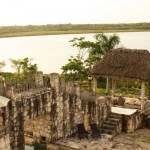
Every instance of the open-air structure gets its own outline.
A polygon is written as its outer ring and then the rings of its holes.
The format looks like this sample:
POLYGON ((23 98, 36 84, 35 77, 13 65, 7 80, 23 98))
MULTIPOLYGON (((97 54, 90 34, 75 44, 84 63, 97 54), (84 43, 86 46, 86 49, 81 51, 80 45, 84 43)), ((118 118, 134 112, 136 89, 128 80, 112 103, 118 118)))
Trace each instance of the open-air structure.
POLYGON ((97 86, 97 81, 98 77, 103 76, 105 76, 107 79, 107 90, 109 90, 109 79, 112 78, 112 96, 116 95, 115 94, 115 90, 116 84, 115 80, 118 78, 124 78, 139 79, 141 82, 141 99, 144 99, 145 95, 145 82, 149 81, 150 77, 150 54, 148 50, 141 50, 133 49, 135 50, 129 49, 112 49, 95 65, 91 71, 91 75, 93 76, 94 80, 94 91, 96 90, 97 86))
MULTIPOLYGON (((89 125, 91 123, 95 124, 102 131, 104 135, 108 134, 115 135, 121 133, 122 131, 130 133, 141 127, 144 123, 144 119, 150 117, 150 101, 145 99, 145 82, 149 82, 150 68, 150 53, 146 50, 133 50, 115 49, 109 51, 98 64, 93 67, 91 74, 94 79, 94 89, 96 92, 98 77, 103 76, 107 77, 107 81, 112 78, 112 97, 99 95, 89 91, 84 91, 78 82, 66 82, 60 79, 57 73, 50 74, 50 77, 44 77, 42 72, 38 72, 32 77, 26 77, 26 82, 22 79, 18 78, 14 80, 4 80, 0 82, 0 149, 17 150, 25 150, 25 144, 44 143, 47 145, 47 149, 51 150, 54 143, 60 139, 65 139, 66 137, 75 136, 77 132, 77 124, 89 125), (136 108, 112 105, 111 101, 115 96, 115 90, 116 80, 121 78, 131 78, 141 80, 141 95, 139 100, 140 107, 136 108), (89 112, 90 117, 86 116, 89 112)), ((109 88, 109 83, 107 82, 107 91, 109 88)))
POLYGON ((121 106, 112 107, 112 112, 115 113, 127 116, 129 116, 123 121, 130 126, 126 127, 132 131, 132 132, 136 129, 144 125, 145 124, 143 121, 144 119, 149 118, 150 110, 150 103, 145 93, 146 90, 144 85, 150 81, 150 54, 148 50, 128 49, 124 49, 118 48, 120 49, 113 49, 106 53, 106 55, 92 68, 90 72, 93 78, 94 86, 93 85, 93 89, 96 93, 97 88, 97 84, 98 78, 102 76, 107 78, 106 89, 107 93, 109 91, 110 85, 110 78, 112 81, 112 99, 115 98, 116 86, 116 80, 129 79, 138 79, 139 82, 140 80, 141 86, 141 94, 138 99, 134 98, 132 98, 124 97, 125 101, 125 105, 121 106), (136 100, 136 104, 138 104, 138 108, 136 105, 127 105, 129 99, 133 101, 134 100, 136 100))

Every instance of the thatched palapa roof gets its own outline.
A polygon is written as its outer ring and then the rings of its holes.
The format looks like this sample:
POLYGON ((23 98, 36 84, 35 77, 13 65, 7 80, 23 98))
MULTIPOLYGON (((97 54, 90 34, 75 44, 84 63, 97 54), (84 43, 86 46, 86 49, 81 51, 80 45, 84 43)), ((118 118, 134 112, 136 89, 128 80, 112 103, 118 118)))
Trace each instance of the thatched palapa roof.
POLYGON ((90 72, 92 76, 106 76, 119 77, 134 78, 142 80, 146 80, 150 79, 150 54, 148 50, 126 49, 113 49, 106 53, 106 54, 91 70, 90 72))

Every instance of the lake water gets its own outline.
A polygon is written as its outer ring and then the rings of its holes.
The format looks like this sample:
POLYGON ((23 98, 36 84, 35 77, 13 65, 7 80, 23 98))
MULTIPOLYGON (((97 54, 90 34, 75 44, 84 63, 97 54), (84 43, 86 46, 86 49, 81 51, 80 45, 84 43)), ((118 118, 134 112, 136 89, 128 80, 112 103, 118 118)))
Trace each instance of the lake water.
MULTIPOLYGON (((33 59, 32 63, 37 63, 38 65, 39 70, 44 72, 45 73, 49 73, 56 72, 61 73, 61 67, 68 62, 68 58, 72 55, 76 55, 77 51, 77 48, 72 47, 70 42, 68 41, 76 37, 86 37, 87 40, 94 40, 93 38, 94 34, 71 34, 67 35, 58 35, 36 36, 22 37, 4 38, 0 38, 0 61, 4 60, 7 64, 3 70, 4 71, 12 72, 13 70, 11 67, 9 59, 11 58, 16 59, 28 57, 33 59)), ((117 33, 120 37, 121 38, 121 42, 120 46, 123 46, 127 48, 136 49, 145 49, 150 50, 150 32, 126 32, 122 33, 117 33)))
MULTIPOLYGON (((0 61, 6 60, 5 61, 7 65, 4 69, 4 71, 13 71, 9 63, 9 58, 17 59, 26 57, 33 58, 33 63, 37 63, 39 67, 39 70, 43 71, 44 73, 61 72, 61 66, 67 63, 68 58, 72 55, 75 55, 77 52, 77 48, 73 48, 69 42, 69 40, 73 39, 75 37, 81 37, 85 36, 87 40, 94 40, 93 38, 94 34, 72 34, 68 35, 58 35, 38 36, 22 37, 4 38, 0 38, 0 61)), ((122 33, 117 33, 120 37, 121 38, 121 42, 120 46, 123 46, 127 48, 136 49, 145 49, 150 50, 150 32, 126 32, 122 33)), ((26 150, 33 150, 34 148, 30 146, 26 146, 26 150)))
POLYGON ((35 147, 31 146, 26 145, 25 148, 25 150, 34 150, 34 148, 35 147))

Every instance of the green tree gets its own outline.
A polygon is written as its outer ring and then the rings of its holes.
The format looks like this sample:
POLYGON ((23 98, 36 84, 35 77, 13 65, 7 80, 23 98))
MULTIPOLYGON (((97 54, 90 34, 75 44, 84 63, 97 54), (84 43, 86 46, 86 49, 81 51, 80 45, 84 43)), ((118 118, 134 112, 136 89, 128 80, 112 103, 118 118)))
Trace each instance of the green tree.
POLYGON ((88 77, 89 71, 102 57, 104 55, 111 49, 115 48, 120 42, 120 37, 115 34, 111 35, 107 35, 98 33, 94 37, 95 41, 87 41, 86 42, 85 37, 75 38, 69 41, 71 42, 73 47, 77 47, 78 48, 78 52, 77 56, 73 57, 72 56, 70 60, 69 58, 69 63, 68 63, 62 67, 63 73, 67 74, 67 76, 73 76, 75 75, 71 72, 76 72, 76 79, 78 75, 78 79, 82 80, 83 79, 87 79, 88 77))
POLYGON ((37 64, 31 64, 32 59, 30 59, 27 57, 21 60, 21 66, 23 74, 32 73, 36 72, 37 70, 37 64))
POLYGON ((6 61, 1 61, 0 64, 0 70, 2 70, 2 68, 6 65, 5 62, 6 61))
POLYGON ((12 63, 12 67, 15 69, 18 74, 22 74, 25 75, 29 74, 34 73, 36 72, 38 68, 37 69, 37 64, 33 64, 31 63, 32 59, 29 59, 27 56, 26 58, 20 59, 10 59, 11 63, 12 63))
POLYGON ((120 41, 120 40, 119 36, 115 34, 111 35, 101 34, 96 34, 95 36, 96 42, 97 40, 99 44, 100 42, 102 53, 104 56, 106 53, 107 52, 111 49, 112 49, 119 45, 120 41))
POLYGON ((12 68, 14 68, 18 74, 20 74, 21 70, 21 59, 12 59, 10 58, 11 63, 12 65, 11 64, 12 68))
POLYGON ((62 75, 63 78, 64 76, 65 80, 81 81, 84 80, 85 76, 87 76, 87 70, 85 64, 84 66, 83 56, 80 52, 80 50, 77 55, 78 56, 73 57, 72 55, 70 58, 71 59, 68 59, 69 62, 63 66, 62 67, 61 69, 63 70, 62 75))
MULTIPOLYGON (((104 55, 110 50, 114 48, 119 45, 120 41, 119 35, 118 37, 116 34, 110 35, 100 34, 96 34, 95 37, 96 41, 99 41, 97 42, 101 44, 102 57, 104 55)), ((108 94, 110 91, 110 80, 108 76, 107 76, 106 91, 108 94)))
POLYGON ((85 38, 86 37, 74 38, 73 39, 69 41, 74 44, 71 45, 74 47, 76 47, 82 51, 83 57, 87 54, 87 58, 85 62, 91 63, 91 67, 101 59, 104 54, 105 56, 106 52, 107 52, 111 49, 116 48, 116 46, 118 46, 120 42, 120 40, 119 36, 115 34, 111 35, 109 35, 98 33, 97 35, 96 33, 94 37, 95 41, 94 42, 90 41, 86 41, 85 38))

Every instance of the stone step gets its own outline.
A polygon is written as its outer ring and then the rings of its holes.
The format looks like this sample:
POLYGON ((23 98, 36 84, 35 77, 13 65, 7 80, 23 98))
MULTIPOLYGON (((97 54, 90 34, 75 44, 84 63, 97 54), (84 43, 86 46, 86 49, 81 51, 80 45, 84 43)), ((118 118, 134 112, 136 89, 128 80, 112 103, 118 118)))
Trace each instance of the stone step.
POLYGON ((107 121, 118 123, 120 120, 119 118, 108 118, 107 121))
POLYGON ((107 129, 113 129, 117 126, 110 124, 106 124, 105 122, 102 126, 102 128, 107 129))
POLYGON ((102 129, 102 133, 109 134, 113 134, 114 130, 108 129, 102 129))
POLYGON ((116 118, 121 119, 122 115, 114 113, 111 113, 109 116, 109 118, 116 118))
POLYGON ((115 132, 115 130, 119 123, 122 116, 118 114, 112 113, 111 113, 106 121, 103 123, 102 128, 102 133, 110 134, 114 134, 115 132))
POLYGON ((103 123, 105 124, 109 124, 113 126, 116 126, 118 123, 118 121, 107 120, 103 123))

